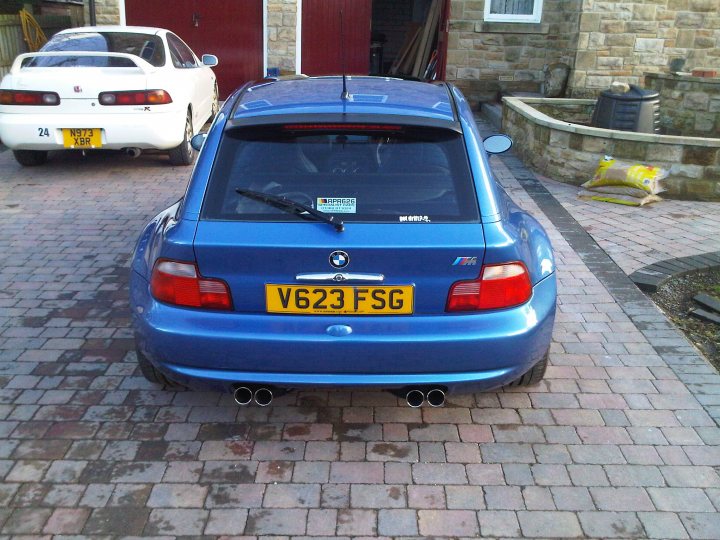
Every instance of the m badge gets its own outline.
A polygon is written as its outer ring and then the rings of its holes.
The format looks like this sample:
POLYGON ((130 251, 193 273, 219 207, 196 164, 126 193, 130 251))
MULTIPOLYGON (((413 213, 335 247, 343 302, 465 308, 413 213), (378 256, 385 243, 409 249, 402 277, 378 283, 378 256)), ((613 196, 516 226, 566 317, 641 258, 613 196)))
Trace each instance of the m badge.
POLYGON ((453 263, 451 264, 454 266, 460 265, 463 266, 475 266, 477 263, 477 257, 457 257, 453 263))

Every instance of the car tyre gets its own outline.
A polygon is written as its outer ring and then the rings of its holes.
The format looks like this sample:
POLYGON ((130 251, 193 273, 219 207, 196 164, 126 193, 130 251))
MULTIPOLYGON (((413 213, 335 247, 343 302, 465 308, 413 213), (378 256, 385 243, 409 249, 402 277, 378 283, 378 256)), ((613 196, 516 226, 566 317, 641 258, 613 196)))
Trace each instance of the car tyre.
POLYGON ((170 161, 172 165, 188 166, 192 164, 195 158, 195 152, 190 143, 193 136, 192 116, 190 110, 188 110, 185 124, 183 140, 180 145, 170 150, 169 153, 170 161))
POLYGON ((137 347, 136 350, 136 356, 141 373, 146 380, 152 383, 159 384, 169 389, 181 389, 185 387, 169 379, 153 366, 151 362, 147 358, 137 347))
POLYGON ((24 166, 38 166, 47 162, 48 153, 47 151, 27 150, 14 150, 13 155, 18 163, 24 166))
POLYGON ((548 353, 546 353, 542 359, 538 362, 528 371, 520 377, 506 386, 510 387, 514 387, 535 385, 541 381, 546 373, 548 358, 548 353))

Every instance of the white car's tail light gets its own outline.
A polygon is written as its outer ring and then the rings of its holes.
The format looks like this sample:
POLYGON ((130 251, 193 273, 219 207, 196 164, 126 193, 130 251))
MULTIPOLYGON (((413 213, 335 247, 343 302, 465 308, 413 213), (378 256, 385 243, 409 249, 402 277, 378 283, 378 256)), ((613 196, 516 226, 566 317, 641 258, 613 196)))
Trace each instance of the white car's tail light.
POLYGON ((508 308, 520 305, 528 301, 532 294, 532 286, 526 266, 519 262, 483 266, 480 277, 474 280, 456 282, 452 286, 449 293, 446 311, 450 312, 463 311, 473 311, 508 308))
POLYGON ((118 105, 150 105, 167 104, 172 103, 172 99, 169 93, 164 90, 139 90, 135 91, 103 92, 99 94, 98 99, 100 104, 109 106, 118 105))
POLYGON ((14 105, 37 106, 55 106, 60 104, 60 98, 58 94, 54 92, 32 91, 4 90, 0 90, 0 105, 14 105))
POLYGON ((159 259, 153 269, 150 286, 152 296, 159 301, 174 305, 209 309, 224 310, 232 310, 232 301, 229 289, 226 283, 221 280, 200 277, 197 266, 193 263, 163 259, 159 259))

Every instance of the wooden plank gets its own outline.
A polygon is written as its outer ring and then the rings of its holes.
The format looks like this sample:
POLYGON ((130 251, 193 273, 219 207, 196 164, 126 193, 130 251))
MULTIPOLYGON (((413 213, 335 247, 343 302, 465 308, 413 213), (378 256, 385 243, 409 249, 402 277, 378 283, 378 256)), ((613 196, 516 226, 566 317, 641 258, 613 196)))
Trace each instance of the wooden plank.
POLYGON ((389 71, 390 75, 397 74, 401 65, 411 50, 413 44, 416 40, 421 27, 415 23, 410 22, 408 26, 403 44, 396 56, 389 71))
POLYGON ((421 69, 422 57, 429 37, 430 29, 430 21, 434 13, 435 3, 433 2, 429 7, 423 27, 422 35, 421 37, 411 73, 411 76, 418 77, 421 69))
POLYGON ((417 56, 415 65, 413 71, 413 76, 419 78, 422 76, 426 68, 436 34, 440 11, 440 3, 436 0, 434 0, 431 5, 425 27, 424 38, 417 56))

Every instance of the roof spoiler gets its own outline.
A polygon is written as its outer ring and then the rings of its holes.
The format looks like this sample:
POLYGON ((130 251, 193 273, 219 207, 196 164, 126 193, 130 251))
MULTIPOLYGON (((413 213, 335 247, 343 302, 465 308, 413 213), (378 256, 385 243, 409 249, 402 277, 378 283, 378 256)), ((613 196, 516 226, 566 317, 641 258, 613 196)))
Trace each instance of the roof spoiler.
POLYGON ((82 51, 64 51, 60 52, 34 52, 21 54, 16 57, 11 68, 10 73, 14 75, 20 72, 23 63, 26 59, 44 57, 66 57, 70 56, 81 57, 104 57, 123 58, 131 61, 140 69, 145 73, 148 73, 157 69, 157 68, 138 56, 126 53, 117 53, 82 51))

